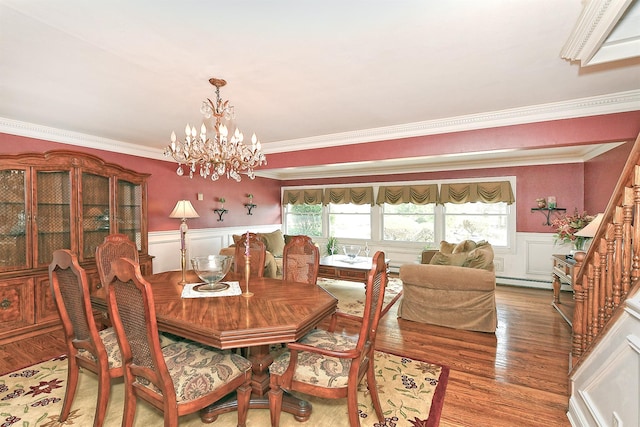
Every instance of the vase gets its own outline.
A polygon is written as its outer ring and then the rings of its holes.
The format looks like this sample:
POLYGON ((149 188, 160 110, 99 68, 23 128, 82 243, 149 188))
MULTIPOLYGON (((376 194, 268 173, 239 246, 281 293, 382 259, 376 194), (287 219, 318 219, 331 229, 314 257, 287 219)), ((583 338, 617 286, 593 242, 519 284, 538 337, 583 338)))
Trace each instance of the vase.
POLYGON ((584 252, 585 250, 585 246, 586 240, 584 237, 580 237, 578 236, 573 242, 573 248, 570 253, 573 255, 578 252, 584 252))

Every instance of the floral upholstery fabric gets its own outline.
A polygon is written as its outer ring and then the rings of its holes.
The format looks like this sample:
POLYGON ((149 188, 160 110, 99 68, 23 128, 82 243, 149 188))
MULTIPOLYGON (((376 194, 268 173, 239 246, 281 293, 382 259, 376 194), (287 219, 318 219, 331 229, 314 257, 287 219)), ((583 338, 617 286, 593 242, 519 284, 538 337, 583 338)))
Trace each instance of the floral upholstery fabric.
MULTIPOLYGON (((328 388, 339 388, 347 386, 349 370, 351 365, 351 360, 326 356, 311 352, 301 351, 298 355, 298 361, 293 378, 294 380, 328 388)), ((322 330, 314 330, 301 339, 300 343, 324 349, 343 351, 356 348, 357 339, 340 334, 336 334, 322 330)), ((290 352, 286 351, 276 358, 269 368, 271 374, 282 375, 289 365, 290 352)))
MULTIPOLYGON (((110 327, 98 332, 104 344, 108 356, 109 366, 110 369, 122 366, 122 359, 115 331, 112 327, 110 327)), ((96 357, 88 351, 83 349, 79 349, 78 356, 88 359, 94 362, 97 362, 96 357)))
MULTIPOLYGON (((192 401, 218 388, 227 384, 228 380, 242 375, 251 368, 251 363, 246 359, 230 351, 221 351, 189 341, 173 343, 161 349, 170 375, 173 381, 178 403, 192 401)), ((157 388, 143 379, 137 378, 137 382, 157 393, 161 392, 157 388)))

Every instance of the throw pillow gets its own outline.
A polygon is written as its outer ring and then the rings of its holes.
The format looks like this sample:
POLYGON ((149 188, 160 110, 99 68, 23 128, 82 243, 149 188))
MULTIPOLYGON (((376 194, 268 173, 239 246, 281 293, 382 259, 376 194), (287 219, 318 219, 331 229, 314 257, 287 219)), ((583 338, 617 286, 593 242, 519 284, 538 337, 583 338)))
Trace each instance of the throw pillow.
POLYGON ((430 264, 437 265, 463 266, 467 258, 467 253, 449 254, 445 254, 441 252, 437 252, 430 260, 430 264))
POLYGON ((449 243, 444 240, 440 242, 440 252, 444 254, 451 254, 456 246, 457 245, 453 243, 449 243))
POLYGON ((477 246, 475 242, 471 240, 465 240, 455 245, 455 246, 452 251, 452 254, 469 252, 470 251, 476 248, 476 246, 477 246))
POLYGON ((276 230, 270 233, 258 233, 259 238, 265 243, 266 250, 272 253, 276 257, 283 257, 284 242, 284 238, 281 230, 276 230))
POLYGON ((467 254, 467 260, 464 265, 466 267, 482 269, 493 271, 493 265, 494 253, 491 244, 486 244, 481 246, 474 249, 467 254))
POLYGON ((235 246, 236 245, 237 245, 240 240, 242 240, 246 238, 246 235, 237 235, 233 234, 232 237, 235 246))

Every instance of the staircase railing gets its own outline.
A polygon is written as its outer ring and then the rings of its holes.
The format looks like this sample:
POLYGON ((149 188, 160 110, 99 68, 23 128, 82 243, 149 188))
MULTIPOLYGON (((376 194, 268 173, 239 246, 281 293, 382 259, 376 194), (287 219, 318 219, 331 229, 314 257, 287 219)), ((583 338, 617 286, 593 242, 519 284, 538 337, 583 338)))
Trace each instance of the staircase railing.
POLYGON ((587 253, 580 252, 575 255, 576 265, 574 269, 573 287, 574 291, 575 307, 573 315, 572 352, 571 356, 573 371, 585 359, 603 334, 623 312, 624 302, 627 297, 635 294, 640 286, 640 227, 634 227, 634 219, 640 222, 640 136, 638 136, 605 211, 600 225, 587 253))

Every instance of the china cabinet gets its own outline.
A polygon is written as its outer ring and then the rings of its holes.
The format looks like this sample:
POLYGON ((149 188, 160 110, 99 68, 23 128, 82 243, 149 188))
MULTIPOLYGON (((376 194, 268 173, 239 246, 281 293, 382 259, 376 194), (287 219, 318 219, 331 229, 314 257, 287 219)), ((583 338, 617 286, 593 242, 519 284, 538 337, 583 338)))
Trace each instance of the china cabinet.
POLYGON ((135 243, 139 251, 142 274, 152 274, 152 259, 148 254, 147 229, 147 174, 139 173, 105 162, 98 157, 73 151, 61 150, 42 153, 30 153, 15 155, 0 155, 0 343, 49 331, 61 327, 49 287, 48 268, 53 252, 58 249, 69 249, 77 254, 81 264, 87 271, 92 293, 103 293, 95 262, 95 249, 109 233, 122 233, 135 243))

